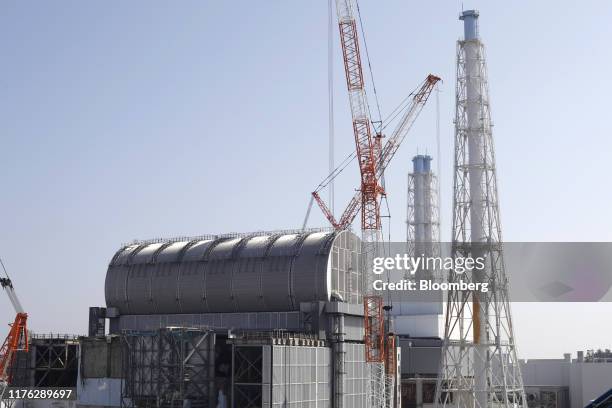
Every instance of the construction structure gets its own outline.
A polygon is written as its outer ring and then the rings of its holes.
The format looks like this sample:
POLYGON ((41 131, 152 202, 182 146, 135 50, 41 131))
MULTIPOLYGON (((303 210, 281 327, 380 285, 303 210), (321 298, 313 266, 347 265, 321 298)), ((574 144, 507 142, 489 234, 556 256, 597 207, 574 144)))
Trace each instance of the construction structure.
MULTIPOLYGON (((370 116, 363 73, 354 0, 336 0, 336 5, 344 63, 360 177, 360 187, 338 220, 315 190, 312 195, 331 224, 333 229, 272 231, 137 241, 121 246, 109 262, 105 285, 106 307, 90 307, 88 336, 26 336, 25 315, 14 294, 10 279, 1 280, 19 314, 0 356, 0 372, 15 385, 77 387, 78 407, 167 408, 344 407, 383 408, 448 406, 477 408, 494 407, 564 408, 582 405, 593 390, 572 392, 571 380, 586 371, 593 372, 581 384, 609 374, 610 352, 595 352, 551 364, 551 373, 562 372, 562 380, 543 380, 541 368, 549 362, 518 361, 513 333, 502 244, 484 48, 478 34, 478 12, 471 10, 462 13, 466 38, 458 43, 452 257, 483 257, 488 261, 485 271, 463 276, 475 282, 487 282, 493 290, 488 293, 450 291, 448 297, 443 340, 438 329, 443 304, 441 296, 424 301, 415 293, 385 294, 372 292, 371 266, 381 247, 381 201, 385 196, 383 175, 440 78, 430 74, 412 94, 395 129, 387 140, 370 116), (361 211, 361 239, 349 229, 361 211), (523 386, 523 374, 530 380, 529 387, 523 386)), ((416 155, 408 181, 406 253, 410 256, 440 257, 437 183, 429 155, 416 155)), ((415 278, 440 279, 435 270, 421 270, 415 278)))
POLYGON ((105 290, 110 333, 122 339, 123 357, 121 402, 123 406, 141 406, 164 400, 163 406, 174 406, 180 400, 187 400, 194 406, 227 401, 227 406, 244 407, 281 406, 289 401, 302 406, 367 407, 366 396, 369 368, 365 361, 364 326, 364 309, 361 303, 364 277, 360 267, 361 243, 358 237, 348 230, 299 230, 145 241, 125 245, 113 256, 108 269, 105 290), (187 356, 198 357, 198 373, 187 374, 177 366, 178 377, 198 378, 198 393, 168 383, 157 387, 158 395, 141 382, 146 378, 166 379, 170 377, 156 374, 155 358, 149 356, 155 345, 170 335, 174 338, 184 336, 184 329, 188 335, 187 356))
POLYGON ((20 350, 16 355, 12 369, 12 380, 11 385, 18 387, 65 387, 72 388, 76 387, 79 364, 79 336, 67 334, 32 334, 29 338, 28 350, 20 350))
POLYGON ((607 350, 595 350, 577 351, 575 358, 569 353, 564 354, 563 358, 557 359, 532 359, 520 361, 525 387, 528 408, 568 408, 579 407, 600 408, 612 406, 612 351, 607 350))
POLYGON ((462 275, 450 272, 449 281, 461 279, 473 282, 488 282, 490 291, 448 291, 443 349, 435 401, 442 406, 483 408, 496 407, 522 407, 527 405, 513 331, 508 292, 508 281, 505 269, 497 191, 497 183, 484 44, 480 40, 478 28, 479 13, 475 10, 466 10, 459 16, 464 24, 464 40, 457 42, 457 64, 453 216, 451 257, 456 258, 485 258, 485 267, 462 275))
POLYGON ((121 355, 123 384, 121 398, 121 407, 171 407, 182 408, 187 400, 191 408, 203 408, 215 406, 217 401, 214 366, 215 348, 215 333, 209 330, 180 327, 170 327, 146 332, 125 332, 121 337, 121 355))
MULTIPOLYGON (((377 255, 382 236, 381 231, 380 199, 386 194, 381 181, 386 167, 396 152, 428 98, 435 85, 441 79, 433 75, 429 75, 414 96, 390 138, 383 147, 382 118, 378 121, 379 126, 376 130, 370 112, 370 106, 367 97, 356 15, 359 10, 354 0, 336 0, 336 7, 347 89, 349 98, 355 144, 355 157, 358 163, 360 174, 360 187, 337 222, 332 212, 320 197, 318 188, 311 195, 319 206, 334 228, 341 231, 351 225, 357 213, 361 212, 362 255, 365 280, 365 289, 363 298, 366 359, 370 367, 370 380, 368 388, 368 406, 379 408, 396 406, 400 399, 396 379, 398 374, 396 338, 387 315, 385 320, 384 310, 390 310, 391 305, 384 305, 382 294, 374 292, 371 286, 371 277, 370 266, 377 255)), ((333 171, 319 187, 327 185, 339 172, 333 171)), ((306 218, 305 227, 310 209, 310 205, 306 218)))
POLYGON ((27 320, 28 316, 17 296, 10 278, 2 261, 0 260, 1 265, 5 276, 0 278, 0 285, 7 294, 16 314, 14 321, 10 326, 10 329, 7 337, 0 348, 0 405, 2 403, 7 387, 12 384, 13 374, 13 365, 19 352, 27 352, 29 345, 27 325, 27 320))

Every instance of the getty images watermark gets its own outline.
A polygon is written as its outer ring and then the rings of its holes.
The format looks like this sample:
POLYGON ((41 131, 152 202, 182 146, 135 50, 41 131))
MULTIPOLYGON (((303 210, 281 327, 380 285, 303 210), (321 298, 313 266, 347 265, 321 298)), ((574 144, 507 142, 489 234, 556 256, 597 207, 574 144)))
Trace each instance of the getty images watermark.
MULTIPOLYGON (((393 257, 374 257, 372 272, 377 275, 396 271, 413 278, 420 272, 424 275, 440 271, 451 272, 461 275, 466 272, 485 271, 485 257, 430 257, 423 255, 415 257, 404 254, 397 254, 393 257)), ((393 291, 397 290, 412 291, 418 290, 425 291, 443 291, 452 290, 488 292, 489 282, 477 282, 460 280, 452 282, 439 282, 431 279, 402 279, 395 281, 377 279, 372 283, 374 290, 381 291, 393 291)))
POLYGON ((463 248, 464 257, 453 252, 451 243, 440 243, 430 244, 435 251, 410 250, 406 242, 386 243, 379 253, 386 256, 372 258, 368 267, 371 274, 369 281, 375 291, 389 293, 412 302, 427 301, 437 301, 443 291, 454 290, 485 293, 492 296, 496 282, 489 281, 488 270, 492 261, 500 262, 508 281, 506 286, 510 299, 515 302, 612 302, 612 242, 507 242, 495 244, 502 252, 489 251, 485 245, 470 252, 463 248), (422 255, 422 251, 435 256, 422 255), (491 256, 493 252, 504 256, 491 256))

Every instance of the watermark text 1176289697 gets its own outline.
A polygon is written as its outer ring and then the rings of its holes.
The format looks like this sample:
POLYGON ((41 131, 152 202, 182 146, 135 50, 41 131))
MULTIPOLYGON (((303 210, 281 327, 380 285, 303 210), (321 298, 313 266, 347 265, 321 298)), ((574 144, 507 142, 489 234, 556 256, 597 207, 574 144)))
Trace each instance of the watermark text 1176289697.
POLYGON ((32 387, 9 387, 5 390, 3 398, 10 400, 72 400, 76 400, 76 390, 73 388, 68 388, 46 387, 42 388, 32 387))

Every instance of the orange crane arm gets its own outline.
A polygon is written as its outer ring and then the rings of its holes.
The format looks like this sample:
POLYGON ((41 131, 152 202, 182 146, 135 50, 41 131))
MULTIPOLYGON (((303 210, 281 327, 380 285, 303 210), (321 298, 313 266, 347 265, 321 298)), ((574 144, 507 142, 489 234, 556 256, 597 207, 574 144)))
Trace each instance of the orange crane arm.
POLYGON ((13 363, 15 358, 16 352, 20 350, 28 352, 27 316, 27 313, 18 313, 11 327, 8 335, 0 349, 0 381, 3 380, 10 384, 12 379, 9 370, 13 363))
POLYGON ((15 293, 11 280, 8 278, 0 278, 0 284, 8 294, 9 298, 17 313, 14 322, 9 326, 11 327, 8 335, 0 348, 0 381, 5 382, 10 384, 12 380, 10 370, 15 358, 16 352, 22 350, 27 352, 28 350, 27 313, 25 313, 15 293))

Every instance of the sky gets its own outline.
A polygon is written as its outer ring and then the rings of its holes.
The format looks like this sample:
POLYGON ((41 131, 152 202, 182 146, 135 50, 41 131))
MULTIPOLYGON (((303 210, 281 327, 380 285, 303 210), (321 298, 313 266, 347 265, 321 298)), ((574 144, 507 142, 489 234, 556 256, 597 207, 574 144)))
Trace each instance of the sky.
MULTIPOLYGON (((0 251, 35 332, 87 333, 88 306, 103 306, 105 270, 116 249, 133 239, 294 228, 301 226, 311 192, 328 173, 327 1, 144 1, 116 2, 64 0, 48 2, 6 0, 0 6, 0 189, 0 251)), ((463 9, 480 9, 480 34, 486 45, 504 239, 508 241, 612 241, 612 190, 608 188, 612 145, 608 95, 612 94, 611 3, 607 1, 463 1, 463 9)), ((360 0, 360 6, 372 70, 383 118, 431 72, 444 79, 439 92, 441 156, 433 159, 440 162, 442 238, 450 236, 456 41, 462 36, 461 1, 360 0)), ((520 358, 560 358, 564 352, 611 346, 612 329, 600 323, 612 310, 611 304, 514 304, 512 309, 520 358)), ((396 242, 405 238, 406 177, 414 153, 435 153, 435 99, 431 99, 385 174, 391 217, 386 230, 396 242)), ((334 37, 335 162, 340 162, 354 147, 338 40, 334 37)), ((339 213, 356 189, 358 170, 354 162, 336 182, 336 209, 339 213)), ((0 322, 12 321, 14 314, 7 297, 0 297, 0 322)), ((325 226, 325 220, 315 207, 308 225, 325 226)), ((374 107, 373 89, 369 80, 369 97, 374 107)))

